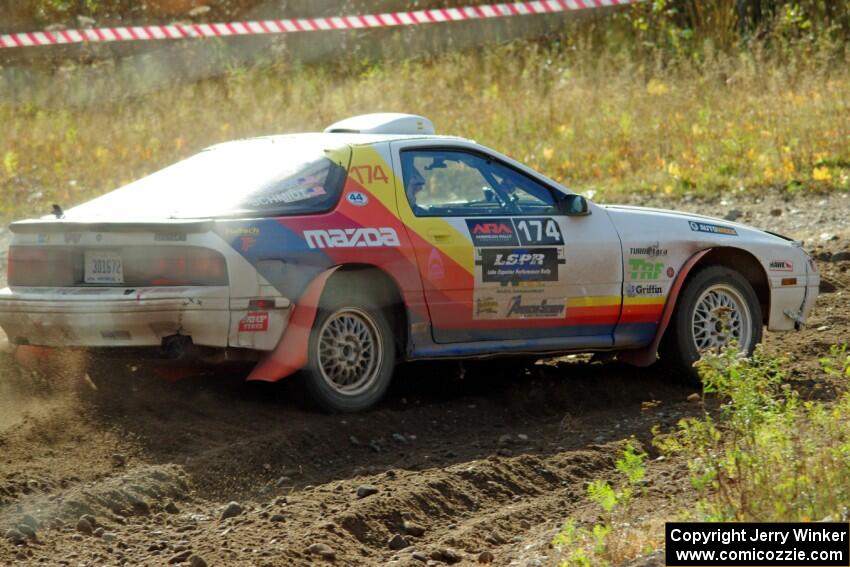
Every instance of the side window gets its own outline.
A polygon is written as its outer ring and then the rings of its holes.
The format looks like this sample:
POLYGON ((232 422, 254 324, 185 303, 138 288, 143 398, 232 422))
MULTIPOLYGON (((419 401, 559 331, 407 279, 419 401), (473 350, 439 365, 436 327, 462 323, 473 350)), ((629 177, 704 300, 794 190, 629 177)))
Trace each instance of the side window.
POLYGON ((487 157, 465 151, 427 149, 419 150, 414 149, 400 152, 405 193, 415 216, 470 216, 555 214, 556 209, 552 190, 508 166, 487 157))

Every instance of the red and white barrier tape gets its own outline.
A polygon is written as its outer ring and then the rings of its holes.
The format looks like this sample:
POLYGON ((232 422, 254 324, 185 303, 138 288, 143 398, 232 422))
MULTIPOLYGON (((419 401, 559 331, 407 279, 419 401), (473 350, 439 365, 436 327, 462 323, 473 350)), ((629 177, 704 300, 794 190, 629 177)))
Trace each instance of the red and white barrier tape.
POLYGON ((198 38, 340 30, 364 29, 418 25, 447 22, 567 12, 635 3, 642 0, 536 0, 532 1, 388 13, 331 17, 284 19, 240 22, 160 25, 98 28, 69 30, 26 32, 0 35, 0 48, 8 48, 83 43, 198 38))

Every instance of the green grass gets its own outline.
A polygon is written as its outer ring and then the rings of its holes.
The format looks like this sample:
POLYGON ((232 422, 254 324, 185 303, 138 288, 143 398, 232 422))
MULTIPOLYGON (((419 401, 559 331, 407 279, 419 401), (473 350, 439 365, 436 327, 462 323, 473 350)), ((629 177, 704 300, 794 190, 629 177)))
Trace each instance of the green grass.
POLYGON ((836 519, 843 516, 850 493, 850 393, 846 388, 850 373, 850 357, 845 346, 834 346, 821 360, 824 372, 833 376, 843 388, 836 401, 804 400, 784 378, 783 369, 785 362, 758 349, 752 359, 741 358, 732 349, 720 355, 706 356, 699 364, 705 393, 720 401, 719 411, 705 414, 701 417, 682 420, 674 433, 656 437, 656 445, 665 452, 684 455, 689 461, 692 484, 702 496, 690 513, 693 520, 774 522, 779 521, 818 521, 828 517, 836 519))
MULTIPOLYGON (((371 64, 301 67, 281 64, 233 70, 224 78, 180 86, 145 96, 87 108, 0 102, 0 195, 0 218, 46 213, 54 201, 66 208, 151 172, 211 144, 228 139, 284 132, 318 130, 338 119, 354 114, 378 111, 416 112, 432 118, 439 132, 469 137, 507 154, 576 189, 612 200, 624 192, 717 194, 726 191, 761 191, 769 187, 792 191, 849 190, 850 181, 850 57, 841 44, 811 42, 777 56, 755 44, 748 50, 724 54, 705 48, 696 56, 662 57, 635 50, 602 50, 558 43, 522 42, 475 52, 449 54, 426 59, 371 64)), ((48 86, 43 99, 51 99, 48 86)))

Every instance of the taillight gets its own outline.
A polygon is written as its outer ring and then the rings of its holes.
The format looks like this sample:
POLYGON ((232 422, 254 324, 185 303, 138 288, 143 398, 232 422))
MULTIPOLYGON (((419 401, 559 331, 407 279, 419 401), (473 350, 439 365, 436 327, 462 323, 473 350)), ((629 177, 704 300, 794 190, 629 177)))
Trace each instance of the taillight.
MULTIPOLYGON (((228 281, 225 258, 214 250, 191 246, 139 247, 109 248, 111 253, 120 255, 123 267, 123 282, 105 285, 129 287, 154 286, 193 286, 226 285, 228 281)), ((86 248, 77 247, 12 246, 9 251, 7 277, 10 286, 40 287, 60 287, 87 286, 85 275, 85 260, 86 248)))
POLYGON ((150 286, 184 286, 227 285, 226 265, 224 257, 216 251, 197 247, 172 246, 174 247, 142 248, 135 249, 125 248, 122 253, 124 266, 125 285, 150 286))
POLYGON ((10 286, 25 286, 29 287, 44 286, 54 287, 69 286, 74 284, 75 274, 73 256, 72 252, 65 248, 55 248, 31 246, 11 246, 8 255, 8 263, 7 278, 10 286))

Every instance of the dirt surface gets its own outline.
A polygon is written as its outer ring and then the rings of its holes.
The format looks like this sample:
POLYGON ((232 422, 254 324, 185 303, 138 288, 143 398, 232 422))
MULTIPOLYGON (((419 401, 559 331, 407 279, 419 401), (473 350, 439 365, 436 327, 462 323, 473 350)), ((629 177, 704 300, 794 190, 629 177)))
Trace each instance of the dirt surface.
MULTIPOLYGON (((497 565, 550 565, 559 558, 548 542, 568 516, 593 522, 595 513, 584 496, 586 481, 611 477, 625 440, 633 436, 648 448, 653 424, 670 427, 682 416, 696 414, 701 408, 686 399, 694 390, 677 385, 656 369, 639 370, 616 363, 591 362, 583 355, 546 360, 517 371, 503 365, 481 367, 452 364, 402 365, 387 399, 376 411, 354 416, 325 416, 301 407, 293 384, 269 385, 244 384, 234 377, 203 377, 169 383, 120 364, 86 379, 85 361, 71 354, 36 373, 17 367, 6 344, 0 359, 0 535, 12 527, 25 536, 29 526, 36 536, 16 545, 6 537, 0 539, 0 564, 97 565, 303 565, 321 563, 343 565, 476 563, 482 551, 491 553, 497 565)), ((850 334, 847 298, 850 291, 850 262, 833 255, 850 250, 850 197, 835 195, 828 197, 771 198, 759 203, 736 201, 634 202, 716 215, 739 214, 738 220, 803 239, 816 257, 825 282, 815 315, 802 333, 765 334, 769 350, 791 355, 790 374, 810 395, 829 397, 831 389, 817 368, 817 357, 850 334)), ((647 490, 634 511, 635 526, 668 520, 692 499, 684 462, 651 460, 647 490)), ((639 545, 659 545, 649 534, 639 545)))

